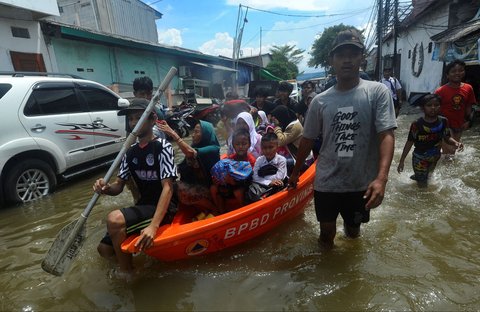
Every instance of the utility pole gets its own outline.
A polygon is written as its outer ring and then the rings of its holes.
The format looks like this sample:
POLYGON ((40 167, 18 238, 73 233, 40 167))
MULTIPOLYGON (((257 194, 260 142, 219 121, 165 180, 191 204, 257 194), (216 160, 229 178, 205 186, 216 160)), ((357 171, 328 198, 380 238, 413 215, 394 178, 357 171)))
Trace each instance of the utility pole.
MULTIPOLYGON (((260 27, 260 42, 259 53, 260 58, 262 54, 262 27, 260 27)), ((262 65, 263 67, 263 64, 262 65)))
MULTIPOLYGON (((240 54, 241 45, 244 28, 246 23, 248 22, 247 18, 248 10, 248 6, 245 13, 245 16, 243 17, 242 6, 240 3, 237 19, 236 32, 233 44, 233 51, 232 55, 233 63, 233 67, 236 71, 238 68, 238 61, 240 54), (241 22, 242 16, 243 20, 241 22), (242 25, 241 27, 239 26, 242 25)), ((237 88, 236 82, 238 74, 238 70, 235 74, 235 78, 233 78, 233 88, 236 92, 237 88)))
POLYGON ((377 55, 376 72, 376 76, 379 82, 381 80, 382 70, 382 52, 383 30, 383 0, 377 0, 378 9, 377 26, 377 37, 378 41, 377 48, 377 55))
POLYGON ((237 48, 238 35, 240 19, 241 9, 242 5, 240 3, 239 6, 237 17, 236 29, 235 36, 233 44, 232 58, 235 63, 236 52, 237 48))
POLYGON ((239 14, 237 20, 237 27, 233 48, 233 53, 232 57, 235 63, 235 68, 236 70, 238 65, 238 61, 240 54, 241 44, 245 25, 248 21, 247 18, 248 10, 248 6, 247 8, 244 17, 241 11, 241 9, 242 5, 240 3, 239 8, 239 14), (241 22, 240 20, 243 16, 243 20, 241 22))
POLYGON ((399 78, 399 73, 397 73, 397 48, 398 28, 398 7, 399 3, 398 0, 394 0, 394 15, 393 26, 394 44, 393 65, 393 76, 397 78, 399 78))

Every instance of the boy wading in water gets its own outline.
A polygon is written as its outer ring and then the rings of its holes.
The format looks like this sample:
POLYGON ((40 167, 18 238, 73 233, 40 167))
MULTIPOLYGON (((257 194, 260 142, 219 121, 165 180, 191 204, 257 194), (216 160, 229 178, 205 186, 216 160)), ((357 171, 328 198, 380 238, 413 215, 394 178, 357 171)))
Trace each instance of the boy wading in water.
POLYGON ((439 115, 441 99, 437 94, 429 94, 421 99, 420 104, 425 116, 411 123, 408 139, 405 144, 397 169, 398 173, 403 172, 405 159, 413 145, 415 146, 412 157, 412 166, 415 173, 410 177, 417 182, 419 187, 426 187, 428 178, 432 174, 441 155, 442 141, 460 151, 463 151, 463 144, 451 137, 447 119, 439 115))
POLYGON ((320 136, 323 142, 318 156, 314 186, 315 192, 314 198, 317 218, 320 223, 320 245, 326 248, 333 248, 336 231, 336 219, 340 213, 343 219, 346 236, 353 238, 360 236, 360 224, 368 222, 370 209, 378 207, 382 203, 394 149, 394 129, 397 127, 393 102, 389 89, 381 83, 364 80, 359 77, 359 68, 363 61, 364 46, 356 29, 339 32, 334 42, 330 55, 330 62, 337 76, 337 84, 314 98, 311 103, 305 119, 304 130, 297 154, 297 160, 289 181, 290 187, 295 187, 302 166, 313 145, 315 139, 320 136))

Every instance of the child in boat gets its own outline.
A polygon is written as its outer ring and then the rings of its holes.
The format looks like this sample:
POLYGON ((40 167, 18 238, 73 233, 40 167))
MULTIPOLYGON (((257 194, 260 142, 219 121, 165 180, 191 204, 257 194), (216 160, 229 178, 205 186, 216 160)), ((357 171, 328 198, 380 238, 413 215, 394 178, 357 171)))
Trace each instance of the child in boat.
POLYGON ((412 157, 412 164, 414 172, 411 178, 416 181, 420 187, 426 186, 429 175, 432 174, 441 155, 441 151, 442 141, 461 151, 463 150, 463 144, 452 138, 450 132, 447 119, 445 117, 439 116, 441 99, 437 94, 430 94, 423 97, 420 101, 420 105, 424 113, 424 116, 411 123, 408 139, 405 144, 397 169, 400 174, 404 169, 404 161, 410 150, 413 145, 415 146, 412 157))
POLYGON ((261 155, 261 134, 257 133, 254 120, 252 116, 249 112, 240 112, 236 117, 234 123, 234 127, 233 132, 231 136, 227 141, 228 151, 229 154, 233 154, 234 150, 233 145, 233 133, 242 129, 248 131, 250 135, 250 147, 248 151, 250 153, 256 158, 261 155))
POLYGON ((287 159, 288 173, 292 170, 296 161, 296 157, 303 131, 303 127, 296 115, 295 112, 284 105, 279 105, 272 111, 271 116, 272 122, 274 125, 274 131, 278 138, 279 143, 279 147, 278 153, 287 159))
POLYGON ((255 159, 248 151, 250 147, 250 135, 248 131, 242 129, 234 133, 233 138, 233 145, 235 152, 226 158, 221 160, 214 165, 211 170, 213 183, 210 189, 212 197, 217 209, 215 213, 220 214, 225 212, 225 200, 229 198, 235 198, 237 205, 242 205, 244 201, 244 194, 252 174, 252 169, 255 163, 255 159))
POLYGON ((278 154, 277 152, 279 144, 277 134, 269 132, 264 135, 261 140, 262 156, 257 158, 253 171, 253 182, 249 187, 246 197, 246 202, 254 202, 279 191, 284 187, 284 180, 287 176, 287 162, 286 158, 278 154))

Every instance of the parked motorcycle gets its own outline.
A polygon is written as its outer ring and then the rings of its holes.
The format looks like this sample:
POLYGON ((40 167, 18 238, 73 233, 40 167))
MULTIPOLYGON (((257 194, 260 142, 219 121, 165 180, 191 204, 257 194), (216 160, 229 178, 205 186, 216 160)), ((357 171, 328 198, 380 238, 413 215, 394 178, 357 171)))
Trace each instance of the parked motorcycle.
POLYGON ((189 136, 191 130, 194 124, 192 114, 195 108, 190 106, 183 108, 180 107, 174 110, 167 110, 165 116, 165 120, 170 127, 182 138, 189 136))
POLYGON ((194 119, 207 121, 213 124, 213 126, 216 126, 218 122, 219 122, 221 117, 220 114, 220 105, 216 103, 212 103, 214 104, 212 104, 208 106, 201 105, 203 106, 197 105, 195 108, 195 110, 192 115, 194 119))

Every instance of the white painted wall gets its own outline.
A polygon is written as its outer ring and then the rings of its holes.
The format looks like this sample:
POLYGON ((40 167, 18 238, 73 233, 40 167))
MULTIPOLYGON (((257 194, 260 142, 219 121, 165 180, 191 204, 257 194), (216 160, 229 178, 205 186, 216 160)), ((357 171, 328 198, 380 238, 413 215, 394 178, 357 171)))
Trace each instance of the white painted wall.
POLYGON ((42 54, 47 71, 52 71, 52 65, 46 45, 44 41, 39 22, 0 18, 0 38, 3 38, 0 41, 0 71, 13 71, 14 69, 10 55, 10 51, 13 51, 27 53, 35 53, 42 54), (15 27, 28 28, 30 35, 30 39, 22 38, 17 38, 12 36, 11 27, 15 27))
POLYGON ((23 9, 40 13, 47 15, 54 15, 58 16, 59 14, 58 8, 56 0, 34 0, 36 1, 28 0, 0 0, 0 5, 5 5, 23 9))
MULTIPOLYGON (((401 57, 400 76, 403 88, 407 91, 407 99, 411 92, 432 92, 440 86, 442 75, 443 63, 438 61, 432 61, 432 56, 434 45, 432 42, 432 52, 428 53, 428 46, 431 41, 430 37, 447 29, 448 21, 448 5, 430 10, 428 14, 421 18, 413 24, 411 24, 407 30, 400 33, 397 42, 397 50, 401 57), (408 58, 410 49, 413 57, 413 51, 417 42, 419 47, 423 42, 424 54, 424 62, 421 74, 417 77, 413 76, 412 71, 412 58, 408 58), (446 27, 432 27, 432 25, 443 25, 446 27)), ((385 55, 393 54, 393 39, 383 44, 382 49, 382 54, 385 55)), ((417 53, 417 61, 418 59, 418 51, 417 53)))

